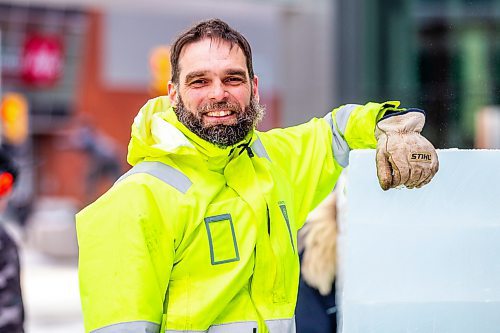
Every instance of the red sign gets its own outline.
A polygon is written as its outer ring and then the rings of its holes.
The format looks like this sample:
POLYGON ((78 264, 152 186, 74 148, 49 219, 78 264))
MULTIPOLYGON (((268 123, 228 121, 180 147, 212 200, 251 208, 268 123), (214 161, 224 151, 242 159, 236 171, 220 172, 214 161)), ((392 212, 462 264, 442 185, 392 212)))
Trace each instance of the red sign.
POLYGON ((61 41, 58 36, 48 36, 32 35, 27 37, 24 45, 21 63, 21 75, 24 82, 32 85, 43 86, 51 85, 55 84, 62 74, 63 64, 63 49, 61 41))

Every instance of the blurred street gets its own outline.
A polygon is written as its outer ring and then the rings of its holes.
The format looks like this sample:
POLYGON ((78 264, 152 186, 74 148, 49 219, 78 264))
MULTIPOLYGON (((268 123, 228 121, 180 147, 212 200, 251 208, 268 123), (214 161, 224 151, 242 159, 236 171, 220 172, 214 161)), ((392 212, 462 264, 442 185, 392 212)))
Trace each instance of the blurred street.
POLYGON ((7 223, 6 226, 9 232, 17 241, 19 245, 23 299, 26 314, 25 327, 25 333, 84 333, 79 294, 77 268, 77 257, 75 253, 76 242, 73 225, 68 223, 60 223, 49 225, 45 223, 40 223, 40 227, 34 228, 28 228, 23 231, 15 224, 7 223), (46 235, 56 235, 50 238, 46 235))
POLYGON ((23 287, 23 292, 26 314, 26 333, 79 333, 84 332, 81 311, 78 288, 77 265, 76 260, 60 260, 48 257, 31 248, 25 246, 21 251, 23 287))

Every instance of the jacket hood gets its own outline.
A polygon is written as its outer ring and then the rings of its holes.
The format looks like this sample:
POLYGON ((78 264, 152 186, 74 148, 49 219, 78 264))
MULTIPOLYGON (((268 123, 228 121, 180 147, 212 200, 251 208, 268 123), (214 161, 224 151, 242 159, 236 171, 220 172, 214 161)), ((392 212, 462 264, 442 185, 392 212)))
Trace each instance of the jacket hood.
MULTIPOLYGON (((171 105, 168 96, 161 96, 150 100, 141 108, 132 125, 131 138, 128 147, 128 151, 127 162, 133 166, 145 159, 153 160, 170 154, 183 155, 198 155, 201 153, 207 160, 217 160, 219 164, 230 159, 234 155, 233 148, 241 143, 225 148, 221 148, 213 144, 202 139, 192 132, 185 126, 179 122, 171 105)), ((250 143, 254 132, 252 130, 242 142, 250 143)))

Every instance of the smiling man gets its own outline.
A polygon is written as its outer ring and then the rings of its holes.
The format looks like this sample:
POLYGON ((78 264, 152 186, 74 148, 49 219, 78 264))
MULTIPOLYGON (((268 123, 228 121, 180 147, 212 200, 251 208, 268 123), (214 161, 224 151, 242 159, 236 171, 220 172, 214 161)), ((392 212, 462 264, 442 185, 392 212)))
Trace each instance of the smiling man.
POLYGON ((263 108, 258 103, 258 78, 251 73, 251 78, 246 65, 246 57, 241 48, 226 40, 206 38, 196 43, 188 44, 182 49, 177 67, 182 70, 174 72, 173 79, 168 85, 169 96, 179 121, 203 139, 213 143, 222 148, 233 145, 244 139, 262 117, 264 112, 263 108))
POLYGON ((150 100, 140 111, 133 123, 128 159, 133 168, 120 178, 108 192, 76 216, 80 253, 79 276, 86 332, 100 333, 215 332, 263 332, 282 333, 295 332, 294 314, 299 276, 297 245, 297 230, 302 226, 307 215, 333 188, 342 169, 347 166, 350 149, 377 148, 377 171, 382 189, 404 185, 410 188, 421 187, 430 181, 438 169, 438 160, 433 146, 420 134, 425 118, 422 110, 399 108, 398 102, 343 105, 319 119, 294 127, 259 133, 255 128, 264 113, 259 101, 258 78, 253 72, 251 48, 244 37, 221 20, 215 19, 201 22, 178 37, 171 51, 172 79, 168 86, 168 95, 150 100))

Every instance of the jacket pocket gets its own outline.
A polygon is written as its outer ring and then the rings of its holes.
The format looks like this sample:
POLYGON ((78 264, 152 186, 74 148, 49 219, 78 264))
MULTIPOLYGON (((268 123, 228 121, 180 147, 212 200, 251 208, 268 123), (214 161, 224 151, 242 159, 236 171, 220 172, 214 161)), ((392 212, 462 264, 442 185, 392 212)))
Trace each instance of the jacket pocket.
POLYGON ((221 215, 211 216, 204 219, 208 237, 211 261, 212 265, 217 265, 236 261, 240 260, 237 242, 232 218, 230 214, 223 214, 221 215))

